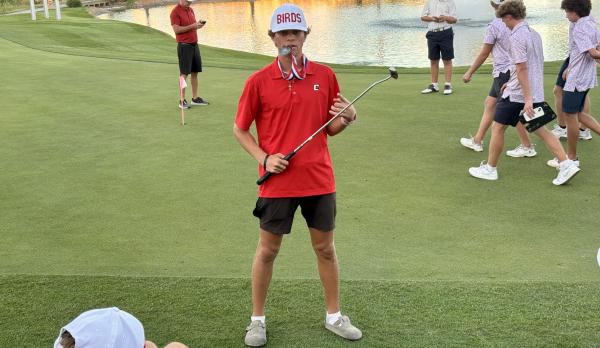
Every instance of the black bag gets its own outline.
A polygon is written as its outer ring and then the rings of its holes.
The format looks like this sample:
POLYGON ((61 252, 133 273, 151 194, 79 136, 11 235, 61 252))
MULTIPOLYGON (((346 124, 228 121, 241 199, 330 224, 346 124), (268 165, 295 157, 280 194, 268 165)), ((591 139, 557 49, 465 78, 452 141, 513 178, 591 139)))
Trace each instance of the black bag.
POLYGON ((529 133, 533 132, 539 128, 557 118, 556 114, 548 104, 547 102, 543 102, 543 104, 539 107, 534 107, 535 115, 531 118, 525 115, 523 109, 519 115, 519 121, 525 125, 525 127, 529 133))

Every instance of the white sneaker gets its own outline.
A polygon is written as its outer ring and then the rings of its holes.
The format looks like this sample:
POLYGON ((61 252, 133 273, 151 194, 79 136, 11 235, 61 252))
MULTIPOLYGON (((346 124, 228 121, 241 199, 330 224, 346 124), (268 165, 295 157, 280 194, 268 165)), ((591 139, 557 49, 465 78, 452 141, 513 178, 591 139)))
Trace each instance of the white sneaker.
POLYGON ((563 138, 566 139, 567 137, 567 129, 561 127, 557 124, 556 123, 551 131, 553 135, 559 139, 563 138))
POLYGON ((487 180, 497 180, 498 176, 496 168, 488 165, 483 162, 482 161, 479 167, 473 167, 469 168, 469 174, 474 177, 487 180))
POLYGON ((444 93, 444 95, 448 95, 452 94, 452 89, 451 85, 446 84, 444 87, 443 95, 444 93))
POLYGON ((579 139, 584 140, 591 140, 592 138, 591 132, 590 129, 585 129, 587 130, 580 130, 579 133, 579 139))
POLYGON ((362 336, 361 330, 356 327, 351 323, 349 317, 344 315, 337 320, 334 324, 330 324, 325 321, 325 327, 329 330, 338 335, 348 340, 354 341, 359 340, 362 336))
POLYGON ((483 150, 483 141, 479 144, 475 143, 473 137, 469 137, 471 138, 461 138, 460 141, 461 145, 470 149, 471 149, 476 152, 482 152, 483 150))
MULTIPOLYGON (((559 168, 559 162, 557 158, 556 157, 552 159, 548 161, 547 160, 547 165, 554 168, 559 168)), ((578 158, 574 160, 572 160, 577 167, 580 167, 580 162, 578 158)))
POLYGON ((259 320, 254 320, 250 324, 246 329, 245 344, 250 347, 261 347, 267 344, 266 330, 266 325, 259 320))
POLYGON ((525 147, 524 145, 520 144, 513 150, 508 150, 506 153, 507 156, 518 158, 525 157, 533 157, 537 155, 537 151, 536 153, 533 143, 530 147, 525 147))
POLYGON ((561 163, 560 162, 560 166, 559 172, 556 178, 551 182, 555 185, 561 185, 566 183, 578 173, 581 169, 571 160, 567 160, 561 163))
POLYGON ((438 92, 440 90, 434 84, 430 84, 427 88, 421 91, 422 94, 426 94, 438 92))

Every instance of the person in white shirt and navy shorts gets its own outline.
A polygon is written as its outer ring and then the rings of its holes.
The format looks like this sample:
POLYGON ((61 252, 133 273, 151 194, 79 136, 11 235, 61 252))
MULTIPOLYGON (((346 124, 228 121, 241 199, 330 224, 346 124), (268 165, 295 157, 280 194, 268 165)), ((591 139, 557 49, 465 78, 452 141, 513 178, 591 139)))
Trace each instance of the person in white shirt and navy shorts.
POLYGON ((431 84, 421 92, 424 94, 434 93, 439 91, 438 83, 439 65, 440 56, 443 62, 445 77, 444 95, 448 95, 452 93, 451 79, 452 75, 452 59, 454 59, 454 53, 453 42, 454 32, 451 25, 457 22, 456 8, 454 0, 427 0, 422 13, 421 20, 428 23, 428 31, 426 35, 428 46, 428 57, 430 61, 431 71, 431 84))

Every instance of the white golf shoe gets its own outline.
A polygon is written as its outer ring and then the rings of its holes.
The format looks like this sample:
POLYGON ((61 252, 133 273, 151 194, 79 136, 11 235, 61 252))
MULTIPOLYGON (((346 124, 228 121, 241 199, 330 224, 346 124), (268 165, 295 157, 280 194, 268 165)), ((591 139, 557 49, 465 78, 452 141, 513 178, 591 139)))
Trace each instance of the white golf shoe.
POLYGON ((580 130, 579 133, 579 139, 584 140, 591 140, 592 138, 591 132, 590 129, 586 129, 584 130, 580 130))
POLYGON ((558 186, 566 183, 576 175, 581 169, 576 165, 574 161, 570 160, 565 160, 559 164, 559 172, 556 178, 552 182, 553 184, 558 186))
POLYGON ((342 315, 334 324, 330 324, 325 321, 325 327, 329 330, 338 335, 348 340, 354 341, 359 340, 362 336, 361 330, 354 326, 350 321, 348 316, 342 315))
POLYGON ((512 150, 508 150, 506 153, 507 156, 518 158, 527 157, 533 157, 537 155, 537 153, 535 150, 534 144, 531 145, 531 147, 527 147, 521 144, 519 144, 516 148, 512 150))
POLYGON ((477 178, 487 180, 496 180, 498 179, 498 175, 496 167, 492 167, 487 164, 488 163, 481 162, 480 166, 478 167, 473 167, 469 168, 469 174, 474 177, 477 178))
POLYGON ((557 124, 556 123, 551 131, 554 136, 559 139, 563 138, 566 139, 567 137, 567 129, 561 127, 557 124))
POLYGON ((443 95, 444 93, 444 95, 448 95, 452 94, 453 90, 452 92, 452 86, 447 84, 444 87, 443 95))
POLYGON ((259 320, 254 320, 250 324, 246 329, 245 344, 250 347, 260 347, 264 346, 267 342, 266 331, 266 327, 264 323, 259 320))
POLYGON ((475 143, 473 137, 469 137, 471 138, 461 138, 460 141, 461 145, 462 145, 467 148, 471 149, 476 152, 482 152, 483 150, 483 141, 479 144, 475 143))
MULTIPOLYGON (((555 168, 559 168, 559 162, 557 158, 555 157, 554 159, 548 160, 546 164, 551 167, 555 168)), ((578 167, 580 167, 580 162, 578 157, 577 159, 571 161, 578 167)))
POLYGON ((427 94, 439 92, 439 88, 433 84, 430 84, 428 87, 421 91, 422 94, 427 94))

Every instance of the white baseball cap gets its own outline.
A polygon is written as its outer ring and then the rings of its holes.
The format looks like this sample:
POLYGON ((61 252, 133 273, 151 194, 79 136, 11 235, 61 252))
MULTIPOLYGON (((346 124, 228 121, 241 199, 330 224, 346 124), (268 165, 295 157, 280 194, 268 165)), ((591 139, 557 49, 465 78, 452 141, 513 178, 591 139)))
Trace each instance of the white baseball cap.
POLYGON ((144 330, 140 321, 130 314, 115 307, 110 308, 96 309, 84 312, 61 329, 58 337, 54 344, 54 348, 63 348, 60 344, 60 338, 64 331, 68 331, 75 340, 76 348, 143 348, 145 344, 144 330))
POLYGON ((300 30, 308 33, 308 26, 302 9, 297 6, 292 4, 286 3, 275 9, 272 16, 270 28, 271 32, 275 33, 279 31, 286 30, 300 30))
POLYGON ((497 5, 499 5, 505 0, 490 0, 491 2, 497 5))

